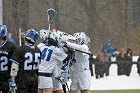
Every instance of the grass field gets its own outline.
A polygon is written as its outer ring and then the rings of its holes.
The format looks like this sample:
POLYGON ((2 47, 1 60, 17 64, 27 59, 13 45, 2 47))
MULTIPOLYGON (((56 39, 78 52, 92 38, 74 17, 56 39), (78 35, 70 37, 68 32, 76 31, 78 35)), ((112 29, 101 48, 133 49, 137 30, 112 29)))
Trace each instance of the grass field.
POLYGON ((91 93, 140 93, 140 90, 106 90, 98 91, 94 90, 96 91, 91 91, 91 93))

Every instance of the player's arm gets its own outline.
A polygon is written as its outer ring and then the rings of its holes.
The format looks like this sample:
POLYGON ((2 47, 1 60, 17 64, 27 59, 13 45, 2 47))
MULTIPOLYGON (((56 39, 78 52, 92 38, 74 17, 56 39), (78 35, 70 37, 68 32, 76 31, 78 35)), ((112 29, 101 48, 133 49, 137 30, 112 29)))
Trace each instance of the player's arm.
POLYGON ((64 62, 62 61, 65 60, 67 58, 67 54, 61 49, 60 48, 56 48, 53 53, 54 53, 55 58, 60 62, 64 62))
POLYGON ((66 41, 66 46, 70 48, 74 49, 85 52, 89 52, 87 51, 89 50, 87 45, 79 45, 75 43, 67 42, 66 41))
POLYGON ((20 53, 20 49, 18 47, 13 54, 10 60, 10 62, 12 62, 10 76, 12 77, 16 77, 18 72, 21 59, 21 57, 22 53, 20 53))
POLYGON ((9 60, 12 62, 10 75, 12 78, 16 77, 19 69, 19 63, 12 59, 9 60))
POLYGON ((12 91, 17 89, 15 82, 15 78, 17 75, 19 68, 19 61, 21 53, 20 53, 18 48, 17 47, 13 54, 10 60, 11 64, 12 62, 11 67, 11 72, 10 73, 11 79, 9 79, 9 84, 10 92, 12 89, 12 91))

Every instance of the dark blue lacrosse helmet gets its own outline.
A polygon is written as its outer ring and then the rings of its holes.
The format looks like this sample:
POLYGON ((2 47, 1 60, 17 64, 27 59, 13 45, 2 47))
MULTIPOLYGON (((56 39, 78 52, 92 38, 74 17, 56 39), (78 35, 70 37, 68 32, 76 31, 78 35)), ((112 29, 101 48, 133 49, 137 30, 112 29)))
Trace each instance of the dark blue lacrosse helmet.
POLYGON ((35 43, 39 36, 38 32, 33 29, 30 29, 26 31, 26 33, 25 38, 29 40, 31 40, 31 42, 35 43))

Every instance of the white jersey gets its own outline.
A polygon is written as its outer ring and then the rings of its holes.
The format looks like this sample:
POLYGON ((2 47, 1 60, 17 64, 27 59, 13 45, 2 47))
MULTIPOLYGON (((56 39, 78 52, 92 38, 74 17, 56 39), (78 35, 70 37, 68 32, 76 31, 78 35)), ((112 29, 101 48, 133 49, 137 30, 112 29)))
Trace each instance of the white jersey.
POLYGON ((58 63, 58 62, 62 62, 67 56, 67 54, 59 48, 55 46, 47 46, 43 43, 40 43, 38 46, 38 47, 41 51, 42 55, 41 56, 41 63, 39 65, 39 72, 50 73, 52 73, 53 72, 55 68, 58 63))
MULTIPOLYGON (((89 55, 81 52, 75 51, 75 57, 74 57, 76 61, 77 62, 73 64, 71 68, 73 71, 81 71, 89 69, 89 55)), ((85 52, 87 52, 88 54, 89 50, 89 49, 87 45, 83 44, 84 45, 80 45, 73 43, 67 42, 67 46, 73 49, 79 50, 85 52)))

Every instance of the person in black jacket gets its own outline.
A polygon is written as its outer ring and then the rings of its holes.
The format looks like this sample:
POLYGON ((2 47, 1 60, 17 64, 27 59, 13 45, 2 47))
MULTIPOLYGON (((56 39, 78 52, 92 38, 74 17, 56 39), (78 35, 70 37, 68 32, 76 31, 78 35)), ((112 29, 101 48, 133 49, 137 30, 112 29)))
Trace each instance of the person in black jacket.
POLYGON ((104 59, 102 55, 98 55, 95 61, 95 71, 96 79, 101 78, 103 78, 105 71, 105 64, 104 66, 105 62, 104 64, 104 59))
POLYGON ((126 71, 126 75, 129 76, 131 71, 132 65, 132 49, 128 48, 125 55, 126 64, 125 67, 126 71))
POLYGON ((126 74, 125 67, 125 49, 124 48, 120 48, 119 50, 119 54, 116 59, 118 67, 118 75, 125 75, 126 74))

